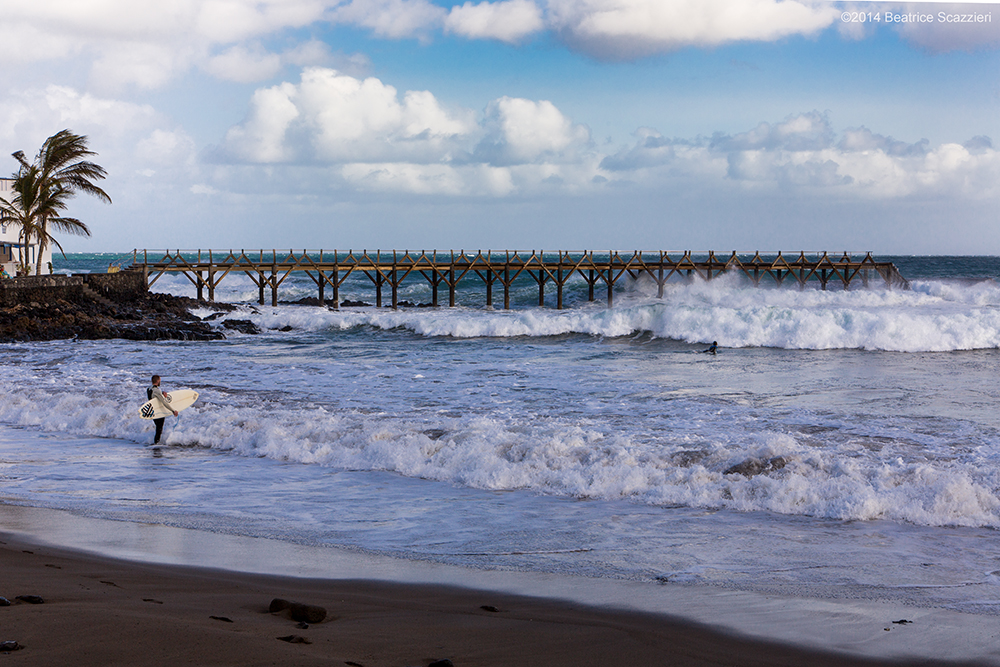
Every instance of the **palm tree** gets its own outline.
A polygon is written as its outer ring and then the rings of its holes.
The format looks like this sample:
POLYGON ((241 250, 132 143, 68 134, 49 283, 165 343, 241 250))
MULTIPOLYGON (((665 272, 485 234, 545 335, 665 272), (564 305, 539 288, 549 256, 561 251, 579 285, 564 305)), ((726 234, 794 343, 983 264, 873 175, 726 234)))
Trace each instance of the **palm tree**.
POLYGON ((36 275, 41 275, 43 252, 53 243, 62 251, 62 247, 48 229, 90 237, 90 231, 84 223, 77 219, 60 215, 68 206, 68 201, 78 191, 93 195, 110 204, 112 198, 93 181, 106 179, 106 172, 101 166, 84 159, 96 153, 88 149, 86 136, 76 135, 66 128, 45 140, 34 160, 30 163, 21 150, 12 155, 21 164, 11 187, 15 195, 10 202, 0 197, 0 216, 21 226, 21 235, 26 244, 32 237, 38 240, 36 275))
POLYGON ((18 236, 18 275, 25 270, 26 260, 24 250, 30 240, 37 232, 34 213, 35 207, 34 194, 38 191, 33 182, 37 179, 37 169, 19 171, 15 176, 15 180, 12 189, 14 195, 10 201, 0 197, 0 218, 4 223, 17 225, 20 229, 18 236))

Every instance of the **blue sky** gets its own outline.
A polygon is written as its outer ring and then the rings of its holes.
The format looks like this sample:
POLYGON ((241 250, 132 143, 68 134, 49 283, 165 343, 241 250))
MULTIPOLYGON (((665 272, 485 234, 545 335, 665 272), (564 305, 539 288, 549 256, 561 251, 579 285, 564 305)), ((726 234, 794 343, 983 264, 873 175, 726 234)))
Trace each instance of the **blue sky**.
POLYGON ((105 185, 114 205, 78 198, 70 212, 91 225, 92 239, 60 238, 67 251, 127 251, 133 248, 311 248, 819 250, 1000 255, 1000 4, 830 2, 806 0, 509 0, 463 3, 421 0, 44 0, 30 4, 0 0, 0 54, 8 64, 0 78, 0 150, 34 152, 46 136, 66 127, 87 135, 110 175, 105 185), (887 13, 931 16, 925 23, 854 22, 851 16, 883 16, 887 13), (980 15, 989 21, 945 24, 942 16, 980 15))

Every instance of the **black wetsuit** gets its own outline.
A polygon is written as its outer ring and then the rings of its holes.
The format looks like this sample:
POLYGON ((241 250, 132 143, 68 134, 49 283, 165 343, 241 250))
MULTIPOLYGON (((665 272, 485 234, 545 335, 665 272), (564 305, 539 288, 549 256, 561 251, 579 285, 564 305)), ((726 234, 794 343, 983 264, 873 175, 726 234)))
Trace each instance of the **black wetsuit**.
MULTIPOLYGON (((156 428, 153 445, 159 444, 165 420, 165 417, 161 417, 153 420, 156 428)), ((147 389, 147 400, 153 400, 153 390, 157 387, 153 386, 147 389)))

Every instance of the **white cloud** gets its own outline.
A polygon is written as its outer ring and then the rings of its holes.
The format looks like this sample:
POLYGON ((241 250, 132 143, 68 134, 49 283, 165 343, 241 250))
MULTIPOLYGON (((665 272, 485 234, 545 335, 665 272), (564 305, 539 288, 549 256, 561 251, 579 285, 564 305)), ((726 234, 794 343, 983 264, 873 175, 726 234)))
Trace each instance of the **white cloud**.
POLYGON ((199 54, 182 44, 149 43, 123 41, 109 43, 101 46, 91 68, 91 77, 97 87, 103 90, 112 90, 129 85, 134 85, 140 88, 149 89, 159 88, 181 72, 189 68, 197 58, 199 54))
POLYGON ((633 58, 690 46, 713 46, 736 41, 772 41, 793 35, 812 35, 833 24, 842 11, 829 4, 814 5, 793 0, 652 0, 548 0, 548 17, 550 26, 560 34, 567 43, 596 57, 618 59, 633 58))
POLYGON ((535 3, 530 0, 508 0, 500 2, 482 2, 475 4, 468 2, 460 6, 453 6, 444 22, 445 30, 471 39, 495 39, 506 42, 515 43, 527 36, 543 29, 544 23, 541 11, 535 3))
POLYGON ((187 134, 180 130, 171 131, 160 129, 156 129, 137 142, 136 149, 136 156, 140 162, 147 164, 190 165, 194 162, 196 151, 195 143, 187 134))
POLYGON ((818 188, 866 199, 888 199, 911 196, 958 196, 976 199, 1000 195, 1000 152, 994 149, 988 137, 975 137, 964 145, 946 143, 930 149, 926 140, 908 143, 874 133, 864 127, 846 129, 838 137, 826 116, 815 111, 788 117, 778 124, 763 122, 749 131, 732 135, 718 133, 710 138, 667 139, 648 127, 638 131, 635 144, 603 159, 600 167, 612 178, 637 180, 647 184, 664 183, 677 178, 695 178, 704 184, 729 184, 752 190, 771 189, 784 192, 818 188))
POLYGON ((291 98, 295 95, 295 85, 288 83, 284 83, 270 88, 257 90, 252 97, 249 116, 242 124, 231 128, 226 136, 225 143, 226 149, 235 157, 249 161, 263 163, 280 162, 292 159, 293 151, 285 145, 286 134, 292 122, 299 116, 299 112, 291 98))
POLYGON ((476 157, 493 164, 503 165, 540 161, 557 161, 568 158, 573 159, 574 154, 588 145, 590 137, 586 128, 572 123, 549 101, 535 101, 517 98, 503 97, 491 103, 487 106, 485 124, 488 134, 475 149, 476 157))
POLYGON ((384 37, 393 38, 424 37, 432 30, 440 26, 446 15, 446 10, 425 0, 351 0, 348 4, 336 9, 332 15, 335 21, 363 26, 372 29, 375 34, 384 37))
MULTIPOLYGON (((254 46, 239 43, 310 25, 328 18, 330 10, 340 4, 340 0, 178 0, 167 2, 148 0, 103 0, 99 2, 81 2, 77 0, 46 0, 42 2, 23 2, 16 0, 0 0, 0 54, 6 62, 55 62, 72 56, 91 63, 92 82, 100 89, 111 89, 127 85, 149 88, 159 87, 199 63, 231 80, 257 80, 234 74, 241 64, 260 77, 262 69, 274 72, 274 60, 268 54, 256 52, 254 46), (219 47, 227 47, 222 54, 215 53, 219 47)), ((304 64, 300 56, 289 61, 304 64)))
POLYGON ((964 22, 941 20, 939 14, 943 14, 947 17, 977 14, 982 15, 992 14, 993 7, 978 3, 906 3, 894 6, 880 6, 882 12, 890 11, 900 14, 931 14, 936 19, 932 22, 904 22, 894 23, 893 27, 908 41, 931 52, 962 51, 971 51, 981 48, 994 48, 1000 45, 1000 16, 995 17, 998 21, 964 22))
POLYGON ((288 163, 336 166, 337 172, 350 186, 368 190, 445 194, 479 194, 498 195, 549 189, 573 190, 591 182, 597 174, 598 157, 594 154, 587 129, 566 117, 551 102, 505 97, 489 103, 478 122, 473 111, 445 109, 430 91, 409 91, 402 93, 374 77, 359 79, 328 68, 306 67, 298 84, 288 82, 255 91, 246 120, 228 131, 219 154, 233 161, 254 164, 288 163))
POLYGON ((232 158, 254 162, 317 161, 329 163, 367 162, 378 163, 389 161, 422 163, 447 162, 461 149, 459 140, 477 130, 471 111, 451 112, 443 108, 432 94, 426 91, 408 91, 400 98, 395 88, 373 77, 359 79, 328 68, 313 67, 304 69, 299 84, 285 83, 255 92, 246 122, 229 130, 223 149, 232 158))
POLYGON ((134 133, 144 131, 157 121, 155 112, 151 106, 98 97, 63 86, 50 85, 42 89, 34 89, 10 96, 0 102, 0 140, 6 142, 26 142, 25 146, 14 146, 11 150, 21 148, 30 153, 32 145, 38 145, 55 131, 67 127, 81 133, 98 135, 108 138, 132 137, 134 133))
POLYGON ((236 45, 209 59, 204 68, 207 72, 220 79, 239 82, 253 82, 268 79, 278 74, 282 66, 282 57, 278 54, 269 52, 258 45, 250 46, 236 45))

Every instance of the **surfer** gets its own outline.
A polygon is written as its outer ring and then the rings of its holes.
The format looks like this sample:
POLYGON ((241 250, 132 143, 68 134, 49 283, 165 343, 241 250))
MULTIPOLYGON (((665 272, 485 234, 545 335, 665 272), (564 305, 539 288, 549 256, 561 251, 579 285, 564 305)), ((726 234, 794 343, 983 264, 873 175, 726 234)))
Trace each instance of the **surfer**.
POLYGON ((718 344, 717 341, 713 341, 711 345, 708 349, 702 351, 702 353, 709 353, 714 355, 717 354, 717 348, 718 344))
MULTIPOLYGON (((169 405, 170 398, 168 393, 164 393, 160 388, 160 381, 161 379, 159 375, 153 375, 151 379, 152 386, 147 389, 147 400, 152 400, 155 398, 161 403, 163 407, 172 412, 175 417, 179 413, 169 405)), ((156 428, 153 445, 159 444, 165 419, 165 417, 161 417, 153 420, 156 428)))

